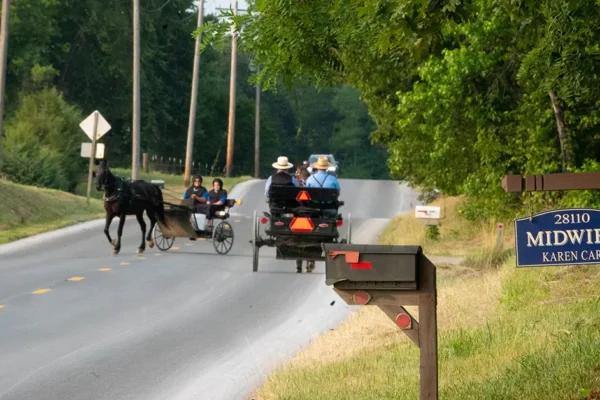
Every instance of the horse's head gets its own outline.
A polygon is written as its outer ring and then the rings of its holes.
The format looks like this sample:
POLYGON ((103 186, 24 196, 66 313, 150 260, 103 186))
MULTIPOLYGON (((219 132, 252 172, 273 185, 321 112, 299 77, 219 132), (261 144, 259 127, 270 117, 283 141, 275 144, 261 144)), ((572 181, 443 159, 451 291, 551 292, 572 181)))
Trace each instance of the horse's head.
POLYGON ((108 183, 110 183, 112 175, 108 167, 107 162, 103 160, 99 164, 95 172, 96 186, 97 191, 104 191, 108 183))

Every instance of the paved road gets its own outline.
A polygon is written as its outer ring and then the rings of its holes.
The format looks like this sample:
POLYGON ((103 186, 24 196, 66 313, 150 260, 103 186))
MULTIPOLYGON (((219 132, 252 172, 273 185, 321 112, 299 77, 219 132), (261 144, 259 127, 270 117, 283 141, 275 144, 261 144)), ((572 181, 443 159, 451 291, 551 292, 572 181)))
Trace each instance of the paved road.
MULTIPOLYGON (((324 266, 319 262, 313 274, 296 274, 293 262, 275 260, 273 250, 262 250, 259 273, 252 273, 250 238, 252 211, 265 209, 262 181, 250 181, 235 187, 231 197, 242 198, 243 205, 234 209, 237 214, 232 219, 237 241, 228 256, 217 256, 209 242, 178 239, 173 249, 165 254, 150 248, 141 258, 134 254, 141 234, 134 220, 126 224, 121 254, 114 257, 98 222, 86 223, 87 228, 75 227, 60 235, 51 234, 44 240, 35 239, 0 247, 0 400, 92 400, 242 399, 276 366, 308 344, 312 338, 340 323, 350 310, 324 282, 324 266)), ((342 180, 344 213, 351 212, 354 218, 353 242, 370 243, 392 215, 409 210, 416 202, 416 194, 406 187, 390 182, 342 180)))

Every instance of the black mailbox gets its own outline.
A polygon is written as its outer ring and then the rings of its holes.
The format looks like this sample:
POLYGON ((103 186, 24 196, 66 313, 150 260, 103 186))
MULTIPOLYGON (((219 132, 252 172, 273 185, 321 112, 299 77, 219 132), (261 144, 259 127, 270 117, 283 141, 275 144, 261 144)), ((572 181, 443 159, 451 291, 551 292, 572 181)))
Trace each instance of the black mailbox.
POLYGON ((369 289, 392 290, 417 290, 417 277, 422 248, 418 246, 402 246, 323 243, 322 247, 325 253, 326 271, 326 285, 332 285, 339 289, 369 289))

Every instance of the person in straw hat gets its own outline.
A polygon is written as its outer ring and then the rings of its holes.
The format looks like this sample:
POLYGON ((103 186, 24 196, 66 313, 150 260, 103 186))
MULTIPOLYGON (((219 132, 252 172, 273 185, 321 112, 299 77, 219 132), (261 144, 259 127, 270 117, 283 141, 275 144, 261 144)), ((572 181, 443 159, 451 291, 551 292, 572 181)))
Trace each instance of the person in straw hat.
POLYGON ((328 188, 334 188, 341 192, 341 188, 338 181, 336 177, 332 175, 327 172, 328 168, 332 166, 329 162, 326 156, 321 156, 312 166, 317 172, 312 175, 307 179, 306 184, 307 187, 328 188))
POLYGON ((279 156, 276 162, 271 165, 278 171, 268 178, 265 188, 265 196, 269 197, 268 196, 269 189, 271 185, 284 186, 298 186, 297 180, 290 174, 286 170, 294 167, 294 165, 288 161, 288 158, 284 156, 279 156))

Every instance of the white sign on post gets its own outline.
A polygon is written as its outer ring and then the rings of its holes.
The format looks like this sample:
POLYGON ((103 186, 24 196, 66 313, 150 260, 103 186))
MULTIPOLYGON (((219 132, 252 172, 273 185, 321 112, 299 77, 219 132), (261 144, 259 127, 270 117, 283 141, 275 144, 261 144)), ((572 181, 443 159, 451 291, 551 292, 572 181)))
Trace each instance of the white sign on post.
MULTIPOLYGON (((81 144, 81 157, 86 158, 87 158, 91 157, 92 147, 92 143, 87 143, 85 142, 81 144)), ((96 146, 96 150, 95 159, 103 159, 104 157, 105 145, 102 143, 97 143, 96 146)))
POLYGON ((86 134, 89 138, 93 140, 94 124, 94 113, 98 113, 97 129, 96 140, 98 140, 111 129, 110 125, 98 111, 93 111, 85 120, 80 123, 80 127, 86 134))
POLYGON ((415 217, 421 219, 440 219, 441 212, 441 208, 438 206, 416 206, 415 211, 415 217))

